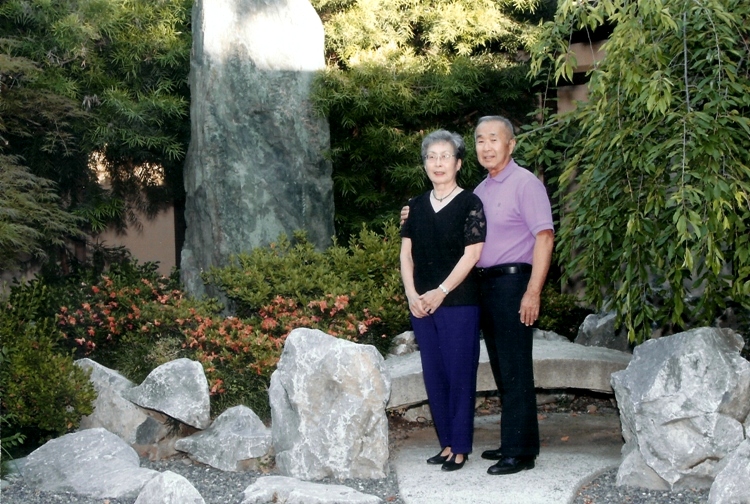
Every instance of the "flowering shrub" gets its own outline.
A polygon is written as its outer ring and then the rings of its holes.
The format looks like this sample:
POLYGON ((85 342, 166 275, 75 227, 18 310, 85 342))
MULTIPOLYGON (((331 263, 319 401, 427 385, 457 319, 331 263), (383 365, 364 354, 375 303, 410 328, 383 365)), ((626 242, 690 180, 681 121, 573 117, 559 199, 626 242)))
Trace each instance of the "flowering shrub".
MULTIPOLYGON (((89 285, 82 283, 82 295, 77 306, 60 306, 57 316, 57 324, 62 338, 75 350, 78 357, 91 357, 103 365, 117 369, 135 380, 141 380, 152 368, 177 357, 176 352, 183 338, 182 331, 176 320, 182 316, 187 316, 190 309, 197 304, 186 298, 183 292, 172 287, 166 277, 121 278, 102 275, 97 283, 89 285), (159 342, 163 344, 165 340, 173 342, 165 352, 152 352, 159 342)), ((210 310, 212 306, 206 305, 203 310, 210 310)))
POLYGON ((280 357, 285 339, 292 330, 299 327, 317 328, 330 334, 356 342, 379 320, 365 312, 361 318, 347 311, 349 301, 347 296, 328 296, 323 299, 311 301, 305 307, 291 298, 275 297, 269 305, 261 307, 258 314, 250 319, 242 319, 233 317, 221 318, 201 315, 192 309, 190 318, 176 320, 186 337, 184 346, 193 358, 203 364, 215 404, 220 410, 241 402, 251 407, 261 416, 269 411, 266 393, 271 375, 280 357))
POLYGON ((322 252, 316 250, 302 234, 297 233, 292 241, 282 235, 276 243, 234 257, 227 267, 213 268, 204 276, 204 280, 217 286, 236 304, 238 314, 245 317, 261 317, 261 329, 274 331, 280 337, 295 327, 310 327, 363 344, 373 344, 381 353, 386 354, 392 337, 409 329, 408 309, 402 287, 399 269, 400 238, 396 226, 389 226, 382 236, 365 229, 357 236, 352 237, 347 248, 336 244, 322 252))
POLYGON ((184 337, 182 346, 189 357, 201 363, 208 379, 213 411, 222 411, 227 408, 239 404, 243 404, 252 408, 261 417, 269 415, 267 392, 271 374, 277 363, 283 348, 283 338, 265 334, 257 329, 257 325, 236 317, 222 317, 202 314, 194 309, 190 309, 189 317, 176 319, 184 337))
POLYGON ((291 330, 300 327, 307 327, 321 330, 331 335, 355 342, 359 342, 370 330, 373 325, 379 323, 381 319, 370 314, 368 309, 363 309, 361 318, 347 310, 351 299, 346 295, 334 296, 328 293, 324 299, 309 301, 305 307, 293 299, 276 296, 269 305, 262 307, 259 312, 262 329, 271 333, 280 334, 285 338, 291 330))
POLYGON ((382 319, 371 314, 368 309, 354 310, 350 301, 356 294, 327 294, 303 304, 290 297, 276 296, 249 317, 224 317, 219 314, 219 305, 214 302, 197 302, 189 298, 167 278, 141 270, 142 275, 103 274, 93 282, 79 280, 76 286, 79 291, 76 304, 61 306, 54 317, 63 342, 74 349, 78 357, 89 357, 106 366, 116 369, 135 382, 141 382, 150 371, 159 365, 179 357, 186 357, 200 362, 204 367, 215 412, 237 404, 249 405, 260 415, 268 413, 267 390, 270 378, 283 349, 283 342, 291 330, 300 327, 317 328, 330 334, 356 342, 369 341, 372 337, 372 327, 378 327, 382 319))

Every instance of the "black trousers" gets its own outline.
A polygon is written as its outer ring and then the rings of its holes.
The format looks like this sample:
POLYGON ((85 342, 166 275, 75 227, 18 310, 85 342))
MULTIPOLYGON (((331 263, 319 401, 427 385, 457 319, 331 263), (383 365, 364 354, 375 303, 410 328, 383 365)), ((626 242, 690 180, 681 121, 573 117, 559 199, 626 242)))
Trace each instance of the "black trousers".
POLYGON ((519 314, 520 304, 530 278, 530 273, 519 273, 489 277, 483 277, 480 281, 480 323, 488 351, 491 367, 501 400, 501 451, 504 456, 538 456, 540 444, 533 371, 532 347, 533 341, 533 329, 521 323, 519 314))

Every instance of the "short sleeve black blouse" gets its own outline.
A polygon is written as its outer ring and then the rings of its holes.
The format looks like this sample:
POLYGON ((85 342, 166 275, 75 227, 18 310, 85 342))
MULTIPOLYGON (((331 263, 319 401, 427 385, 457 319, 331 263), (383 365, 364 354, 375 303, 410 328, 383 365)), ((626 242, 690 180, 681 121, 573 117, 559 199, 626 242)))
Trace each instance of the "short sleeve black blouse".
MULTIPOLYGON (((412 257, 414 265, 414 281, 416 290, 420 294, 435 288, 446 279, 463 255, 466 246, 484 242, 486 234, 486 223, 481 200, 470 191, 464 190, 453 198, 448 204, 437 212, 432 208, 429 191, 409 201, 409 216, 401 229, 401 236, 412 240, 412 257)), ((441 306, 448 306, 478 305, 479 301, 476 273, 473 269, 465 280, 448 294, 441 306)))

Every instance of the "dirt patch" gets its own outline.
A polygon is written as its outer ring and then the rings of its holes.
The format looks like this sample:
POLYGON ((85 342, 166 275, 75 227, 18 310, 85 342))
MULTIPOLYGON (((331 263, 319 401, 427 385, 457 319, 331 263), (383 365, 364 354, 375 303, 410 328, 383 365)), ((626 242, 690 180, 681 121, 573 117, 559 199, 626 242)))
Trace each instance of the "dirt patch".
MULTIPOLYGON (((545 390, 538 395, 538 404, 537 409, 540 421, 545 419, 547 415, 555 413, 613 415, 619 415, 614 395, 610 394, 597 393, 586 390, 545 390)), ((432 422, 423 418, 418 421, 409 421, 404 418, 404 410, 389 411, 389 444, 391 449, 396 448, 400 442, 408 438, 415 432, 434 427, 432 422)), ((494 393, 488 393, 477 397, 476 415, 481 416, 501 414, 502 410, 498 396, 494 393)))

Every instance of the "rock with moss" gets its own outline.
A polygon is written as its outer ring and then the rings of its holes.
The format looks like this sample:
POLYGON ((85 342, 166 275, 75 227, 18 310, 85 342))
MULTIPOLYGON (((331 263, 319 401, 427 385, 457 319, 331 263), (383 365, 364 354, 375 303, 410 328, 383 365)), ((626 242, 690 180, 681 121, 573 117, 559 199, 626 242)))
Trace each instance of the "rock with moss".
POLYGON ((311 241, 321 248, 330 245, 333 234, 333 187, 330 162, 324 154, 329 148, 329 129, 327 120, 313 109, 309 97, 315 72, 325 68, 323 25, 309 1, 268 2, 257 0, 197 0, 193 8, 193 46, 190 77, 191 97, 191 139, 185 170, 186 207, 185 216, 187 227, 181 262, 181 275, 187 291, 195 295, 205 292, 201 272, 227 263, 229 256, 272 242, 281 233, 306 230, 311 241))

